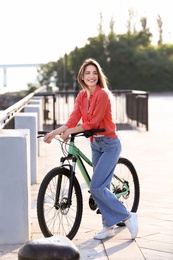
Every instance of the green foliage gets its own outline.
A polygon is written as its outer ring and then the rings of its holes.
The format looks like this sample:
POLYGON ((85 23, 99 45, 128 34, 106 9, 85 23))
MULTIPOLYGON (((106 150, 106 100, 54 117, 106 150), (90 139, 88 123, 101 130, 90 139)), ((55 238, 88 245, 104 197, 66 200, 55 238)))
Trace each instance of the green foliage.
POLYGON ((132 89, 150 91, 173 91, 173 45, 164 45, 159 42, 159 46, 152 46, 151 41, 152 35, 146 27, 146 21, 144 17, 142 21, 142 29, 139 33, 135 31, 133 34, 128 30, 127 34, 116 35, 113 30, 113 21, 111 21, 110 32, 107 37, 101 30, 101 26, 97 37, 88 38, 86 45, 81 48, 76 48, 67 55, 66 54, 56 62, 50 62, 46 65, 42 65, 38 70, 39 74, 38 79, 40 85, 52 86, 53 83, 59 90, 79 89, 79 87, 76 80, 78 71, 81 64, 85 59, 91 57, 97 60, 100 64, 108 78, 112 90, 113 89, 132 89))
POLYGON ((33 92, 37 89, 37 86, 32 83, 28 83, 27 87, 28 85, 28 91, 27 89, 26 94, 29 94, 33 92))

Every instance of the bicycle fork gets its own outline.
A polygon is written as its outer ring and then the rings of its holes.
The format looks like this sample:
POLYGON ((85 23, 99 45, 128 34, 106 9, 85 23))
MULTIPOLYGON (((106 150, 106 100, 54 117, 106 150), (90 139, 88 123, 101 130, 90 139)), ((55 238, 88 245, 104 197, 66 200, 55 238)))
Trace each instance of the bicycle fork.
MULTIPOLYGON (((70 171, 69 185, 68 190, 68 194, 66 198, 63 198, 63 207, 68 208, 71 206, 72 202, 72 198, 73 186, 75 174, 75 170, 77 158, 75 156, 69 155, 66 157, 62 157, 60 161, 61 163, 61 167, 68 167, 70 171), (65 164, 63 163, 67 160, 71 160, 72 162, 72 164, 65 164)), ((58 178, 56 190, 56 194, 55 201, 56 201, 55 205, 60 204, 59 201, 62 182, 63 175, 59 175, 58 178)))

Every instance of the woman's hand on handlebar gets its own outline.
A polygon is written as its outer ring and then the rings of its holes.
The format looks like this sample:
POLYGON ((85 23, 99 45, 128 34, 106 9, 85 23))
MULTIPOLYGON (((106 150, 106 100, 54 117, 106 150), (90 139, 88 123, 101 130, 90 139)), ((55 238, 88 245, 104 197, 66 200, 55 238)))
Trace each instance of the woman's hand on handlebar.
POLYGON ((44 136, 43 140, 44 142, 49 144, 49 142, 50 144, 52 140, 55 136, 53 132, 53 131, 49 133, 44 136))
POLYGON ((61 139, 65 141, 68 140, 69 135, 73 134, 74 133, 78 133, 84 131, 84 129, 80 126, 79 126, 72 128, 68 128, 68 127, 64 125, 56 129, 45 135, 44 139, 42 140, 47 143, 51 143, 52 139, 57 135, 60 135, 61 139))
POLYGON ((51 143, 52 139, 57 135, 60 135, 61 134, 68 129, 68 127, 64 125, 56 129, 45 135, 44 139, 42 140, 47 143, 51 143))

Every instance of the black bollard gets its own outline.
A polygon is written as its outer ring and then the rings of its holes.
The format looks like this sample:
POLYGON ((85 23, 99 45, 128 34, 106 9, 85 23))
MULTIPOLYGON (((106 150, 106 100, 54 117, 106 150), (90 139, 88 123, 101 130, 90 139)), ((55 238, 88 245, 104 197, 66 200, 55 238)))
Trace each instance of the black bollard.
POLYGON ((79 260, 80 258, 80 254, 78 249, 67 237, 61 236, 52 236, 52 237, 40 239, 31 240, 21 247, 18 253, 18 260, 79 260))

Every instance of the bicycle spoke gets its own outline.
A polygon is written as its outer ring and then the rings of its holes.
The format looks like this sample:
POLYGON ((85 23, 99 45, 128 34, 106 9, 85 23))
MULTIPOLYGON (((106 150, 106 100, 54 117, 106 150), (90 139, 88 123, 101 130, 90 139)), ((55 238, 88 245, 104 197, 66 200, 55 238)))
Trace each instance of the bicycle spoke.
POLYGON ((52 171, 48 180, 45 180, 45 184, 41 189, 44 195, 40 192, 40 196, 37 198, 44 197, 43 201, 40 199, 38 199, 38 217, 40 225, 42 231, 45 236, 58 235, 58 234, 68 236, 71 238, 73 237, 79 227, 80 221, 81 221, 82 209, 81 199, 82 197, 79 184, 77 184, 77 179, 75 180, 73 188, 71 201, 72 201, 71 205, 68 205, 68 196, 70 179, 70 175, 69 170, 59 168, 58 172, 52 171), (58 192, 56 191, 58 186, 58 192))
POLYGON ((139 198, 139 184, 136 172, 131 162, 124 158, 121 158, 116 166, 114 177, 112 180, 112 189, 114 194, 116 194, 117 198, 122 202, 129 211, 136 211, 138 206, 139 198))

